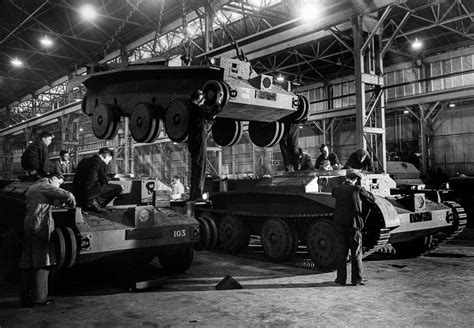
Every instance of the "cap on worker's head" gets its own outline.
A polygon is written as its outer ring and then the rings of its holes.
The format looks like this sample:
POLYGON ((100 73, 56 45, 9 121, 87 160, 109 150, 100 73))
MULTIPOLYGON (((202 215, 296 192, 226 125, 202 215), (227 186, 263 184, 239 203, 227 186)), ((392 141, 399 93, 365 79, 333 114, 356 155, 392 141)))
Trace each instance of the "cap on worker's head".
POLYGON ((49 137, 53 137, 54 139, 54 134, 50 132, 46 131, 42 131, 44 132, 41 132, 40 137, 40 139, 49 137))
POLYGON ((350 169, 346 171, 346 178, 351 180, 360 179, 362 178, 362 176, 360 172, 356 170, 352 169, 350 169))
POLYGON ((322 150, 327 147, 329 147, 327 145, 323 143, 323 145, 322 143, 319 149, 322 150))

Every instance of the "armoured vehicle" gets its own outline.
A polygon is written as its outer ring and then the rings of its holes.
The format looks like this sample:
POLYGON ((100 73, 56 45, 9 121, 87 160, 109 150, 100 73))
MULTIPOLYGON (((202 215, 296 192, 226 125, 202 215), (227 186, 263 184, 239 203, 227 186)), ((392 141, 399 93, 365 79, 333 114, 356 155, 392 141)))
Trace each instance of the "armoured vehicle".
MULTIPOLYGON (((56 268, 69 268, 76 264, 88 262, 102 258, 112 256, 130 259, 137 263, 147 263, 157 255, 165 272, 172 273, 183 272, 191 265, 194 253, 193 245, 200 240, 200 232, 198 220, 174 210, 170 207, 169 194, 154 190, 153 205, 142 205, 152 200, 147 195, 154 189, 153 180, 129 180, 113 181, 124 186, 124 192, 115 201, 115 205, 108 206, 106 212, 100 213, 83 211, 79 208, 67 208, 55 207, 52 212, 55 223, 55 230, 52 235, 51 252, 56 268)), ((26 205, 25 193, 34 181, 2 181, 0 187, 0 209, 2 213, 0 221, 0 227, 13 229, 18 235, 22 234, 26 205)))
MULTIPOLYGON (((226 189, 210 193, 210 205, 197 208, 198 221, 212 221, 212 225, 208 224, 210 232, 215 225, 213 233, 218 235, 219 243, 224 250, 231 252, 239 252, 248 245, 250 235, 260 235, 264 253, 271 259, 278 261, 288 260, 294 257, 299 244, 305 245, 309 256, 317 268, 326 270, 335 268, 337 240, 332 218, 335 201, 331 194, 332 186, 344 182, 346 170, 334 170, 332 171, 316 171, 288 172, 278 177, 253 180, 228 180, 226 189)), ((465 214, 461 206, 454 202, 441 202, 431 199, 421 192, 405 195, 391 195, 390 191, 397 186, 388 174, 363 173, 361 184, 375 195, 375 205, 363 204, 366 221, 363 242, 364 256, 383 249, 389 243, 400 253, 407 255, 416 255, 433 248, 439 242, 453 237, 462 231, 466 223, 465 214)))
POLYGON ((295 123, 306 119, 309 109, 309 103, 305 97, 296 95, 275 84, 272 76, 255 74, 248 62, 224 58, 218 58, 216 64, 178 67, 169 66, 170 62, 165 60, 151 63, 132 63, 124 65, 107 67, 105 71, 93 71, 91 74, 77 77, 68 89, 82 82, 88 90, 82 104, 82 111, 92 117, 92 126, 95 136, 100 139, 111 139, 116 135, 121 117, 128 117, 130 121, 130 132, 135 141, 147 143, 151 142, 160 134, 160 122, 164 122, 166 134, 173 142, 182 142, 186 141, 193 108, 190 98, 195 91, 202 90, 205 100, 201 108, 211 112, 217 117, 211 131, 217 144, 223 146, 232 146, 239 142, 242 135, 244 121, 250 121, 248 129, 250 138, 259 147, 270 147, 278 143, 284 132, 284 122, 295 123))

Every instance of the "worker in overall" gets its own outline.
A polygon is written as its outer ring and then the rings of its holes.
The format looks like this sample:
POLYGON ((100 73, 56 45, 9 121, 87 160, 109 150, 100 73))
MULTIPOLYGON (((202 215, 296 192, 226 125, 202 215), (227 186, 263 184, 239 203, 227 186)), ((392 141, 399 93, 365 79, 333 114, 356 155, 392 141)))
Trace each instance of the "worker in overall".
POLYGON ((55 171, 60 173, 62 174, 71 173, 69 168, 70 158, 69 152, 66 150, 61 150, 59 154, 59 159, 54 163, 55 167, 55 171))
POLYGON ((351 251, 351 282, 354 286, 367 284, 362 277, 362 232, 365 223, 362 214, 362 206, 363 200, 374 204, 374 196, 364 188, 356 184, 362 177, 359 171, 349 169, 346 173, 346 181, 340 185, 333 187, 332 194, 336 199, 334 214, 334 224, 340 244, 338 249, 337 262, 337 274, 336 283, 342 285, 346 285, 347 273, 346 260, 349 250, 351 251))
POLYGON ((184 186, 182 184, 180 180, 180 176, 179 175, 175 175, 174 177, 173 175, 173 180, 171 184, 171 189, 172 187, 171 193, 172 197, 176 198, 180 198, 185 192, 184 186))
POLYGON ((358 149, 350 155, 350 156, 344 167, 344 169, 355 169, 362 170, 370 172, 373 172, 374 170, 372 159, 370 158, 369 154, 366 150, 362 149, 358 149))
POLYGON ((309 171, 314 169, 314 167, 312 161, 311 155, 305 151, 304 152, 302 148, 298 148, 298 170, 301 171, 309 171))
POLYGON ((282 138, 279 143, 284 165, 285 171, 298 171, 300 168, 300 163, 299 159, 300 155, 298 149, 298 145, 299 127, 297 123, 284 123, 284 132, 282 138))
POLYGON ((109 184, 107 175, 108 169, 108 165, 113 158, 113 151, 107 148, 101 148, 97 154, 91 157, 85 158, 80 161, 77 167, 73 182, 73 192, 77 200, 79 206, 81 206, 83 210, 97 212, 105 212, 105 207, 108 203, 122 192, 122 186, 115 184, 109 184))
POLYGON ((315 169, 320 170, 330 170, 339 169, 340 165, 338 157, 335 153, 329 152, 329 147, 325 144, 320 145, 320 150, 321 154, 317 157, 315 164, 315 169))
POLYGON ((20 299, 23 306, 47 305, 52 301, 48 299, 48 281, 49 269, 52 264, 49 255, 49 245, 51 234, 54 230, 54 221, 51 214, 51 209, 53 204, 58 205, 64 203, 72 207, 76 206, 75 199, 73 194, 58 187, 63 183, 63 178, 59 173, 55 172, 50 174, 47 178, 42 178, 32 185, 26 192, 26 214, 24 224, 24 230, 22 252, 20 264, 21 273, 21 290, 20 299))
MULTIPOLYGON (((213 120, 217 114, 221 109, 220 105, 209 107, 205 105, 206 98, 201 90, 196 90, 191 97, 191 102, 190 106, 191 110, 190 117, 190 123, 188 130, 188 147, 191 157, 191 176, 190 199, 192 201, 201 199, 204 187, 206 167, 207 139, 209 130, 213 120)), ((215 102, 220 104, 220 100, 215 102)))
POLYGON ((43 131, 40 135, 38 141, 33 142, 29 144, 23 153, 21 159, 21 164, 22 168, 26 170, 30 176, 34 178, 45 177, 49 173, 50 169, 50 163, 49 158, 48 147, 52 142, 54 136, 51 132, 43 131))

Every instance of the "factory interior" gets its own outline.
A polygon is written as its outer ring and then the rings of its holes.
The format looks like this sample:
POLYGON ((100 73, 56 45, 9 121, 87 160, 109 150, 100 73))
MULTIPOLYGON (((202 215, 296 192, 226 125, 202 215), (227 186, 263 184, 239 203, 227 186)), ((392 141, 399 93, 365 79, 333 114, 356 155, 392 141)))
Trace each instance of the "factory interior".
POLYGON ((0 327, 8 327, 235 326, 372 327, 471 327, 474 320, 474 141, 474 0, 3 0, 0 17, 0 327), (121 189, 107 200, 77 188, 94 173, 84 164, 94 157, 104 168, 105 185, 121 189), (25 249, 37 242, 29 239, 33 215, 45 231, 45 265, 25 267, 25 249), (25 275, 33 269, 46 273, 46 296, 35 302, 35 288, 24 296, 25 275), (356 221, 350 230, 359 237, 357 250, 343 240, 340 219, 343 214, 356 221), (38 167, 26 167, 25 154, 36 146, 47 151, 38 167), (350 182, 357 192, 352 208, 338 196, 350 182), (347 271, 347 283, 340 281, 341 264, 347 271), (49 190, 32 198, 40 184, 49 190), (360 279, 355 277, 355 265, 360 266, 360 279), (343 209, 350 207, 355 214, 347 215, 343 209))

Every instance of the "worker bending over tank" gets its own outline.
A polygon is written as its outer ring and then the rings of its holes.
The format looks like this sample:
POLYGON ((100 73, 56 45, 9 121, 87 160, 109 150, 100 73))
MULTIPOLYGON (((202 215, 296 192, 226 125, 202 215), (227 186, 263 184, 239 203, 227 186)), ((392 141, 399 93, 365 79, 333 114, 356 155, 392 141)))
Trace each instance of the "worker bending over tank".
POLYGON ((350 155, 350 156, 344 167, 344 169, 355 169, 362 170, 370 172, 373 172, 374 170, 372 159, 370 158, 369 154, 366 150, 362 149, 358 149, 350 155))
POLYGON ((20 299, 23 306, 45 305, 51 302, 48 298, 48 282, 49 268, 52 264, 49 255, 49 245, 51 234, 54 230, 54 221, 51 214, 51 208, 53 204, 57 205, 64 203, 75 208, 76 205, 74 196, 69 192, 58 187, 63 183, 63 178, 59 173, 55 172, 46 177, 39 180, 28 189, 26 193, 26 214, 24 222, 24 228, 22 252, 20 267, 22 271, 21 280, 21 288, 20 299))
POLYGON ((105 206, 113 199, 121 193, 122 187, 117 184, 108 184, 107 172, 108 170, 108 165, 113 158, 113 151, 107 148, 101 148, 97 154, 91 157, 85 158, 80 161, 77 167, 73 182, 73 192, 79 205, 86 211, 103 212, 105 211, 105 206))
POLYGON ((320 170, 330 170, 339 169, 340 165, 338 157, 335 153, 329 152, 329 147, 325 144, 320 145, 320 150, 321 154, 317 157, 315 164, 315 169, 320 170))

